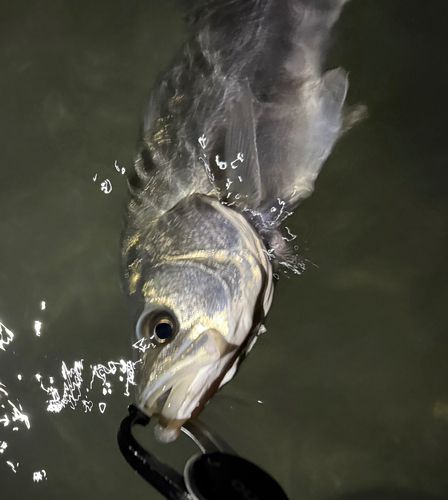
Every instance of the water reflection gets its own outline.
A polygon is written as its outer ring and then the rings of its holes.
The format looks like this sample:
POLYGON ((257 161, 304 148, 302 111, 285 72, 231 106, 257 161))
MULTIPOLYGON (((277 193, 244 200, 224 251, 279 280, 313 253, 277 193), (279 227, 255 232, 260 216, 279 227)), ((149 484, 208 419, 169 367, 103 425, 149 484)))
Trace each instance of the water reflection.
MULTIPOLYGON (((124 396, 131 396, 131 386, 135 386, 135 375, 136 367, 140 362, 121 359, 117 361, 85 365, 85 360, 81 359, 73 362, 73 366, 69 367, 65 361, 61 361, 61 370, 59 376, 34 374, 34 378, 42 392, 42 396, 45 401, 47 413, 59 413, 67 408, 74 410, 78 408, 83 409, 85 413, 91 412, 96 408, 102 415, 107 407, 107 403, 104 399, 111 395, 115 391, 121 391, 124 396)), ((15 474, 20 471, 19 466, 14 448, 10 446, 3 431, 9 431, 29 430, 31 426, 31 419, 24 408, 25 404, 15 398, 4 382, 0 381, 0 407, 2 411, 0 415, 0 424, 3 428, 0 443, 0 454, 4 454, 5 462, 15 474)), ((2 356, 6 355, 8 350, 12 350, 15 334, 1 322, 0 325, 0 348, 5 352, 2 356)), ((33 471, 33 482, 48 480, 46 470, 33 471)), ((16 373, 17 380, 29 379, 30 373, 16 373)), ((36 336, 40 337, 42 322, 35 321, 36 336)), ((45 309, 45 302, 41 301, 41 310, 45 309)), ((146 348, 140 344, 136 348, 141 350, 146 348)), ((20 351, 14 351, 15 355, 20 356, 20 351)))
POLYGON ((14 333, 10 330, 2 323, 0 321, 0 349, 4 351, 6 350, 6 346, 7 346, 13 341, 14 337, 14 333))

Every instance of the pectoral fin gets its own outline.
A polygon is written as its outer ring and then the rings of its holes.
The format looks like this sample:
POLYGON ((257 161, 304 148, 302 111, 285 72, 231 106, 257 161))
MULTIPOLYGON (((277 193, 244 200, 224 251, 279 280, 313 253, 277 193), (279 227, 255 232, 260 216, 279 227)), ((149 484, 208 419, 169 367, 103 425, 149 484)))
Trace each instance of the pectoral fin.
POLYGON ((230 193, 227 201, 243 208, 247 206, 255 207, 259 205, 261 197, 261 181, 256 140, 256 125, 252 102, 252 95, 247 80, 243 85, 243 90, 229 112, 225 140, 225 157, 227 165, 225 175, 226 193, 230 193))

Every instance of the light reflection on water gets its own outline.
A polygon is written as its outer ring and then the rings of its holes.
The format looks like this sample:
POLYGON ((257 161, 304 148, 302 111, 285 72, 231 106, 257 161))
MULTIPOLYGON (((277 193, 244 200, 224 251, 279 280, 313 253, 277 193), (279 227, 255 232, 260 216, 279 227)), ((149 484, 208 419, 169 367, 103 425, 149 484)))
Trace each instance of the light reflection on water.
POLYGON ((12 342, 14 337, 14 333, 10 330, 2 323, 0 321, 0 349, 4 351, 6 350, 6 346, 7 346, 12 342))
MULTIPOLYGON (((60 376, 34 374, 34 378, 42 392, 46 405, 46 411, 52 413, 59 413, 67 408, 74 410, 81 408, 87 413, 96 410, 103 415, 107 408, 107 401, 98 400, 99 397, 106 398, 113 394, 114 384, 122 387, 124 396, 130 397, 130 387, 135 385, 135 370, 140 361, 135 362, 128 360, 108 361, 104 363, 90 364, 87 367, 84 359, 80 359, 73 362, 71 368, 65 361, 61 362, 60 376), (100 383, 101 395, 93 395, 95 387, 100 383)), ((0 452, 4 457, 6 463, 14 473, 20 472, 19 466, 21 462, 16 461, 14 448, 10 446, 4 432, 30 430, 32 423, 27 411, 27 404, 14 397, 6 385, 0 379, 0 428, 2 432, 0 443, 0 452)), ((12 349, 16 334, 0 321, 0 348, 2 357, 6 356, 12 349)), ((40 338, 44 332, 44 324, 41 318, 33 321, 34 338, 40 338)), ((100 191, 109 195, 112 191, 112 182, 108 179, 104 179, 100 184, 100 191)), ((39 482, 48 479, 46 471, 42 470, 33 472, 33 482, 39 482)), ((127 171, 115 161, 113 167, 113 171, 121 176, 127 171)), ((143 352, 148 348, 142 339, 134 348, 143 352)), ((48 306, 47 301, 41 300, 39 304, 39 309, 47 313, 48 306)), ((22 382, 24 375, 27 379, 30 373, 16 373, 17 379, 22 382)), ((95 174, 93 181, 97 180, 99 174, 95 174)), ((20 356, 20 352, 14 351, 14 355, 20 356)), ((124 183, 125 177, 119 180, 124 183)))
MULTIPOLYGON (((43 393, 45 400, 47 412, 58 413, 67 408, 74 410, 81 407, 85 413, 91 412, 96 408, 102 415, 108 406, 106 402, 97 398, 106 398, 112 394, 114 390, 123 390, 123 396, 130 396, 130 386, 135 386, 135 373, 136 367, 141 361, 134 362, 129 360, 109 361, 85 366, 84 358, 73 362, 73 367, 68 367, 65 361, 61 361, 61 371, 58 377, 36 373, 34 377, 43 393), (101 395, 93 395, 94 389, 100 383, 101 395)), ((14 473, 20 472, 19 466, 21 462, 16 461, 14 449, 8 445, 8 441, 3 434, 4 430, 20 431, 29 430, 32 425, 30 418, 26 410, 26 402, 21 402, 11 394, 6 385, 0 380, 0 424, 3 428, 0 443, 0 454, 3 454, 6 463, 14 473)), ((5 352, 2 356, 7 355, 7 351, 12 349, 15 334, 2 323, 0 323, 0 348, 5 352)), ((46 471, 42 469, 33 473, 33 482, 39 482, 48 479, 46 471)), ((142 351, 146 350, 146 346, 140 342, 136 347, 142 351)), ((39 325, 39 330, 36 329, 36 335, 40 337, 40 328, 41 322, 36 321, 39 325)), ((23 380, 23 374, 17 374, 17 380, 23 380)), ((41 301, 41 309, 45 309, 45 302, 41 301)))
POLYGON ((45 480, 47 480, 47 475, 45 470, 41 470, 33 473, 33 481, 35 482, 39 482, 45 480))

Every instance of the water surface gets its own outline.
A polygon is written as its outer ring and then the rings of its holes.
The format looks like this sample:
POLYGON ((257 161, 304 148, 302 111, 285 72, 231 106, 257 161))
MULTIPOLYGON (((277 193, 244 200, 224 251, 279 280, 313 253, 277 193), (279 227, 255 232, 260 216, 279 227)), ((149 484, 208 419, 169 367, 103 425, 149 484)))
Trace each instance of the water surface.
MULTIPOLYGON (((281 276, 265 333, 236 378, 210 402, 203 416, 242 454, 274 474, 292 499, 319 500, 338 498, 428 498, 448 495, 448 465, 447 177, 448 153, 446 131, 448 68, 446 25, 448 6, 444 1, 357 0, 348 5, 336 29, 328 66, 343 65, 350 73, 349 101, 367 103, 371 117, 340 141, 317 182, 315 195, 300 206, 289 224, 299 252, 309 263, 303 276, 281 276)), ((131 359, 130 331, 119 279, 119 237, 123 224, 126 182, 114 165, 130 170, 139 132, 141 113, 156 75, 164 68, 186 36, 181 19, 171 2, 160 1, 19 1, 3 5, 0 20, 1 111, 0 116, 0 321, 16 336, 0 353, 0 379, 9 395, 0 395, 0 497, 8 499, 86 499, 161 498, 123 462, 114 437, 131 399, 125 396, 125 384, 112 377, 111 396, 96 378, 90 396, 92 411, 80 404, 56 413, 47 412, 47 396, 34 375, 63 392, 62 361, 70 369, 83 358, 83 388, 90 387, 91 365, 131 359), (21 405, 31 424, 12 420, 9 401, 21 405), (113 190, 107 194, 100 187, 108 179, 113 190), (36 336, 36 320, 42 323, 40 336, 36 336), (32 480, 37 471, 43 480, 32 480)), ((177 445, 157 448, 166 460, 179 465, 192 448, 185 440, 177 445)))

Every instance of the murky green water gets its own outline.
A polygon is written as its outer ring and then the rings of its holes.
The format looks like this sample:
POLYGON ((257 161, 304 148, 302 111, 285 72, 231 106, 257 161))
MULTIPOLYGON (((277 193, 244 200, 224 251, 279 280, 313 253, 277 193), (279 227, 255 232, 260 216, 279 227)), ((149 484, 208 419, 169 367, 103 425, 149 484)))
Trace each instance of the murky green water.
MULTIPOLYGON (((343 65, 351 75, 350 103, 366 102, 371 117, 348 134, 338 145, 319 178, 315 194, 298 209, 289 224, 301 254, 312 263, 301 277, 280 278, 267 330, 237 376, 208 406, 202 418, 214 426, 242 455, 255 461, 276 477, 292 499, 317 500, 340 498, 367 499, 396 498, 424 500, 432 495, 448 496, 448 476, 447 203, 448 151, 446 133, 448 70, 446 25, 448 3, 441 1, 357 0, 348 5, 335 32, 329 66, 343 65)), ((0 455, 0 497, 8 499, 87 499, 160 498, 122 459, 115 442, 116 431, 130 401, 117 379, 111 395, 103 395, 97 380, 92 391, 93 411, 85 411, 82 405, 53 414, 46 411, 46 396, 34 375, 38 373, 62 392, 61 364, 84 359, 85 387, 90 379, 89 365, 131 358, 129 327, 118 275, 119 245, 126 195, 125 179, 113 165, 129 169, 139 134, 139 119, 153 81, 185 39, 180 15, 169 2, 145 0, 78 2, 23 1, 2 5, 0 19, 0 169, 0 321, 16 335, 0 356, 0 378, 9 397, 0 391, 0 443, 8 443, 0 455), (12 420, 8 398, 29 416, 30 426, 12 420), (113 190, 107 195, 100 186, 108 178, 113 190), (33 481, 33 473, 45 470, 43 481, 33 481), (40 337, 36 335, 35 320, 42 323, 40 337), (108 403, 102 414, 99 401, 108 403)), ((164 457, 179 465, 188 447, 183 443, 161 449, 164 457)))

